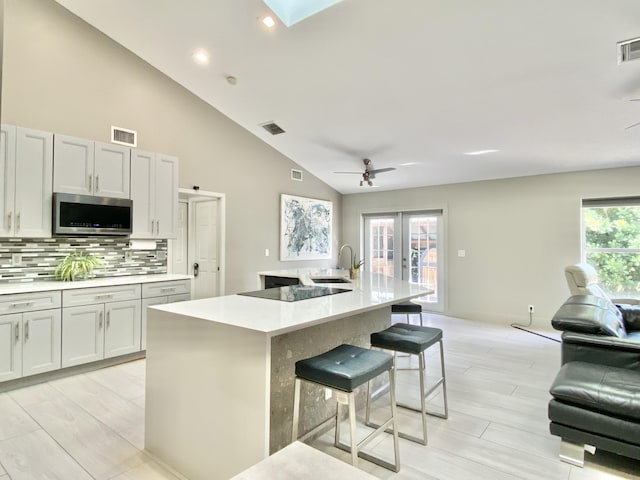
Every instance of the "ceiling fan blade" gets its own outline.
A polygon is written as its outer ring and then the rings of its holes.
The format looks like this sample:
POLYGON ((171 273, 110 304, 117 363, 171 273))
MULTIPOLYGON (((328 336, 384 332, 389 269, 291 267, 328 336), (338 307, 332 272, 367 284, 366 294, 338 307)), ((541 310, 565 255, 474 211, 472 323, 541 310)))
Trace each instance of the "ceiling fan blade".
POLYGON ((362 175, 362 172, 356 172, 348 171, 350 172, 343 171, 340 171, 336 172, 332 172, 335 174, 355 174, 362 175))
POLYGON ((397 169, 393 167, 389 167, 387 168, 383 168, 379 169, 369 170, 369 173, 373 175, 380 173, 396 170, 397 169))
POLYGON ((627 130, 635 127, 640 126, 640 122, 636 122, 638 123, 635 123, 626 127, 625 126, 625 130, 627 130))

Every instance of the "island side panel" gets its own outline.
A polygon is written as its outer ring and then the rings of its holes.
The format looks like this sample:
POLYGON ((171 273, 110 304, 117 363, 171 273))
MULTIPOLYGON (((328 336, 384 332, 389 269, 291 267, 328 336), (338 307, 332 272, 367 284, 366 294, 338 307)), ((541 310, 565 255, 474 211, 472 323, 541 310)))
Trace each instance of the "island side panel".
MULTIPOLYGON (((323 353, 343 343, 370 348, 370 334, 387 328, 391 321, 391 307, 383 307, 378 309, 273 337, 271 341, 271 384, 270 453, 272 454, 291 443, 292 420, 295 370, 295 361, 323 353)), ((300 433, 303 433, 335 414, 335 397, 326 401, 324 388, 303 383, 300 420, 301 422, 300 433)), ((358 402, 357 408, 365 404, 358 402)), ((362 393, 358 399, 365 398, 362 393)))
POLYGON ((268 456, 269 398, 269 342, 266 334, 181 315, 150 309, 148 318, 146 382, 145 449, 157 459, 191 480, 228 479, 268 456))

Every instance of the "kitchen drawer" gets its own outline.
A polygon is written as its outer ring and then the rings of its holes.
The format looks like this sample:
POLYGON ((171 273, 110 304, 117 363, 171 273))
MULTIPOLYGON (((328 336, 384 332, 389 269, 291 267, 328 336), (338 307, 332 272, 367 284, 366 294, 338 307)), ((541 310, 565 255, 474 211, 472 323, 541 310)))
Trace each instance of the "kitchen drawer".
POLYGON ((147 298, 183 294, 190 294, 190 286, 191 280, 187 279, 185 280, 179 280, 148 283, 142 284, 142 298, 147 298))
POLYGON ((66 307, 95 304, 100 303, 106 303, 120 301, 141 299, 141 288, 140 284, 131 284, 125 285, 105 287, 83 288, 63 291, 63 306, 66 307))
POLYGON ((0 295, 0 315, 5 314, 25 312, 59 308, 61 307, 61 291, 46 291, 40 292, 13 294, 0 295))

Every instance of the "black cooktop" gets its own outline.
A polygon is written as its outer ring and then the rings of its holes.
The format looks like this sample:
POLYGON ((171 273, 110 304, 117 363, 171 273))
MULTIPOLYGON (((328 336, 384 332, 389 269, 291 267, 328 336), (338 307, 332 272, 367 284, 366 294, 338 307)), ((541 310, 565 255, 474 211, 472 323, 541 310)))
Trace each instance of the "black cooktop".
POLYGON ((238 293, 241 295, 267 299, 292 302, 352 291, 347 289, 319 286, 292 285, 248 292, 238 293))

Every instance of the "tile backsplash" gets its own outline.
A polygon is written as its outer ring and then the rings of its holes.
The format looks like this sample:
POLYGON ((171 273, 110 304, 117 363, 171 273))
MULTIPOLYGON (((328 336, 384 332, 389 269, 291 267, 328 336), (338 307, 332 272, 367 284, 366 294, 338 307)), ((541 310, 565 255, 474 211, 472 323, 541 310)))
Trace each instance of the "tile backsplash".
POLYGON ((102 267, 94 270, 95 278, 105 277, 167 273, 167 240, 156 240, 156 250, 135 250, 130 248, 128 237, 58 237, 38 239, 0 239, 0 283, 54 280, 54 271, 58 263, 66 256, 74 251, 91 253, 104 261, 102 267), (14 254, 21 255, 21 265, 15 265, 11 262, 14 254))

